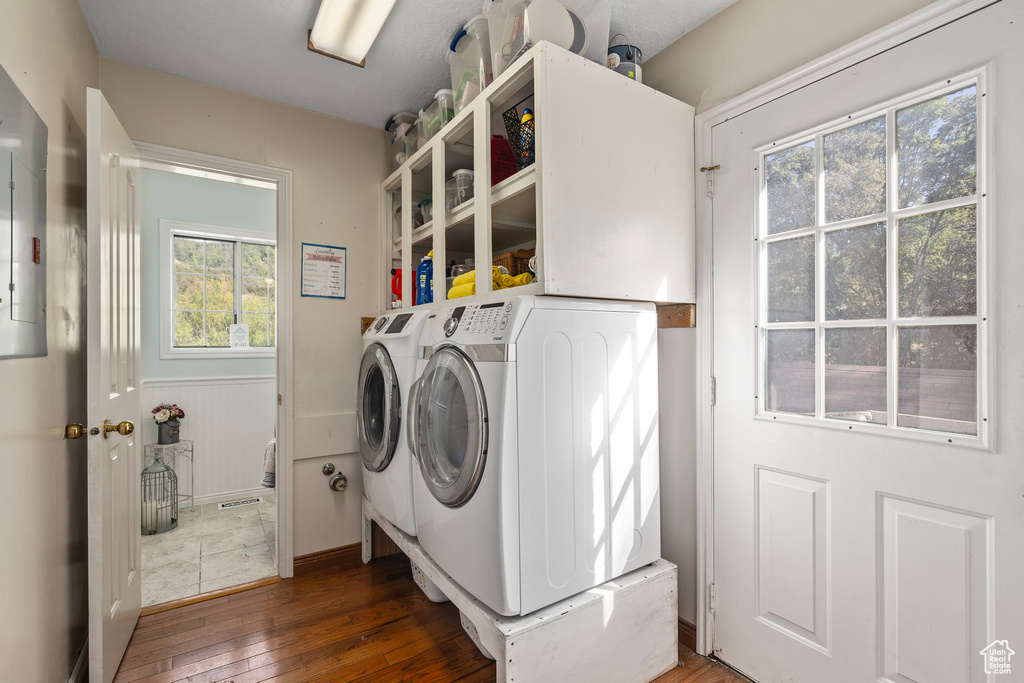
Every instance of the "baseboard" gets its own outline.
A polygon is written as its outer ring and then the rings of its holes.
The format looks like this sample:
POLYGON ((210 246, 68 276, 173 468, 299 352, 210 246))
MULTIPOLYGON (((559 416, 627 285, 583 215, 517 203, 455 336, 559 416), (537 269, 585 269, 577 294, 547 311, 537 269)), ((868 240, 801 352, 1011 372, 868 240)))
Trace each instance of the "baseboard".
POLYGON ((88 663, 89 641, 87 637, 78 655, 68 680, 68 683, 83 683, 86 681, 88 672, 88 663))
POLYGON ((355 543, 348 545, 295 557, 293 565, 296 577, 351 562, 361 562, 362 543, 355 543))
POLYGON ((679 642, 693 651, 696 651, 696 626, 681 618, 678 619, 678 632, 679 642))
POLYGON ((140 618, 193 604, 210 600, 280 582, 281 578, 277 576, 273 576, 197 595, 146 607, 141 610, 140 618))
MULTIPOLYGON (((260 496, 264 496, 275 493, 275 489, 260 486, 255 488, 200 496, 195 496, 195 505, 199 506, 205 504, 225 502, 246 498, 260 496)), ((189 505, 184 502, 179 503, 179 509, 186 509, 189 505)))

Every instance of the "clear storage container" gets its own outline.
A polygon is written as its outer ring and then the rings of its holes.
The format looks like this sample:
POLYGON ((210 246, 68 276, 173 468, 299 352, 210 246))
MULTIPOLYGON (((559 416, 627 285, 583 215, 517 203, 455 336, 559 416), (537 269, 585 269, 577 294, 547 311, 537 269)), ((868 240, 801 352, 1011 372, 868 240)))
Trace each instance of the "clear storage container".
POLYGON ((389 143, 389 169, 391 173, 405 162, 414 150, 410 150, 407 134, 415 124, 417 116, 407 112, 400 112, 391 117, 385 127, 389 143))
POLYGON ((432 220, 432 195, 420 201, 418 204, 424 222, 428 222, 432 220))
POLYGON ((426 141, 425 136, 425 126, 421 117, 417 117, 415 121, 406 134, 406 145, 410 156, 423 147, 426 141))
POLYGON ((451 211, 461 204, 474 197, 473 184, 474 171, 467 169, 460 169, 453 172, 453 177, 445 183, 445 199, 447 211, 451 211))
POLYGON ((490 4, 486 9, 492 47, 492 65, 495 78, 533 45, 543 39, 601 64, 606 64, 609 40, 611 0, 487 0, 490 4))
POLYGON ((468 105, 493 79, 487 19, 482 14, 470 20, 454 37, 446 56, 451 72, 454 95, 454 110, 457 114, 468 105))
POLYGON ((454 118, 454 95, 452 90, 439 90, 435 95, 434 101, 420 113, 424 121, 426 140, 430 139, 439 132, 441 128, 454 118))

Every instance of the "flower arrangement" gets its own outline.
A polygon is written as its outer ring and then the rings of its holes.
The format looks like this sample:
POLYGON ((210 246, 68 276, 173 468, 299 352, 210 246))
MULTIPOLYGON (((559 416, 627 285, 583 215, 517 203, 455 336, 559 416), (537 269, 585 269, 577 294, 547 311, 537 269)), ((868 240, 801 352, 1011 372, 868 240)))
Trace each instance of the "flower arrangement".
POLYGON ((175 404, 167 404, 163 403, 152 409, 152 413, 157 424, 165 423, 171 420, 176 420, 183 419, 185 415, 184 411, 175 404))

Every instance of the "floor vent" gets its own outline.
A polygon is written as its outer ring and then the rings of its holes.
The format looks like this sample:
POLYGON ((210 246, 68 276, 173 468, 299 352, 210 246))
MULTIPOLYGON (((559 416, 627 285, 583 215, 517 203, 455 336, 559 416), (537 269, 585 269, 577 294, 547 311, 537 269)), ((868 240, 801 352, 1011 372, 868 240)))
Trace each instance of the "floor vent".
POLYGON ((257 504, 263 502, 263 497, 253 497, 251 498, 247 498, 231 501, 219 503, 218 508, 219 510, 223 510, 257 504))

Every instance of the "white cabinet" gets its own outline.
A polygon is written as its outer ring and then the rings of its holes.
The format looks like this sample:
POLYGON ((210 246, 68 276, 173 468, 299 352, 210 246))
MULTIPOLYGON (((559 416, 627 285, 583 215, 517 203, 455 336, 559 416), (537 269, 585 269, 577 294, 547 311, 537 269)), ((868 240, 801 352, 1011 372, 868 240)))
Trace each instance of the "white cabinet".
POLYGON ((472 301, 523 293, 682 303, 695 302, 693 135, 694 108, 555 46, 541 42, 514 64, 382 184, 384 286, 381 307, 391 308, 391 269, 403 269, 402 299, 406 308, 414 299, 415 270, 424 254, 434 251, 433 303, 447 299, 444 265, 471 258, 487 268, 498 255, 520 249, 536 250, 536 280, 528 285, 493 293, 490 277, 480 278, 472 301), (502 114, 518 104, 517 118, 525 106, 535 114, 535 163, 491 187, 491 135, 506 135, 502 114), (474 169, 474 197, 448 212, 444 206, 444 185, 456 169, 474 169), (433 195, 432 219, 420 225, 413 215, 418 202, 433 195))

